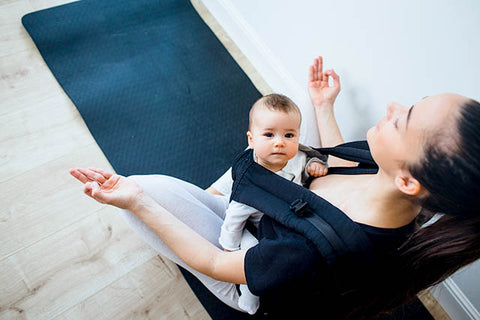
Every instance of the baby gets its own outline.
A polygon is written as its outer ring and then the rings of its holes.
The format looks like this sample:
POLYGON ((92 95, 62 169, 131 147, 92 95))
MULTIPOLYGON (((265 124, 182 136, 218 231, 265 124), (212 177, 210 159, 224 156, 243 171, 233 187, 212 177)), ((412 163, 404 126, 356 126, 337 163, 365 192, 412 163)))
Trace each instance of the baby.
MULTIPOLYGON (((325 175, 327 171, 326 163, 318 158, 307 159, 307 155, 299 149, 299 136, 301 121, 301 112, 294 102, 285 96, 277 94, 270 94, 259 99, 252 107, 249 114, 249 129, 247 133, 249 148, 254 150, 254 159, 257 163, 283 177, 300 185, 310 176, 317 177, 325 175)), ((263 214, 254 208, 232 200, 229 204, 224 222, 222 226, 219 241, 225 250, 230 251, 249 248, 259 243, 248 231, 244 231, 246 221, 250 219, 257 228, 263 214)), ((239 299, 239 307, 250 314, 254 314, 259 306, 259 298, 251 293, 245 285, 240 285, 241 295, 239 299)), ((231 169, 211 186, 215 189, 228 197, 231 193, 232 182, 231 169)))

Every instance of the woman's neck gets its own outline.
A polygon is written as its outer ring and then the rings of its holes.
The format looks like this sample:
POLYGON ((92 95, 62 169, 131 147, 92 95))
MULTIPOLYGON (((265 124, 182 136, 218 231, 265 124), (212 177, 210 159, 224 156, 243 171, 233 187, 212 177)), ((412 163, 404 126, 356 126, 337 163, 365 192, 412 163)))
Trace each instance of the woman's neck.
POLYGON ((411 198, 397 189, 389 177, 379 170, 379 173, 364 180, 364 185, 357 191, 352 200, 359 212, 362 212, 362 216, 359 222, 374 226, 386 228, 397 228, 405 225, 409 223, 417 216, 421 209, 421 207, 413 202, 411 198))

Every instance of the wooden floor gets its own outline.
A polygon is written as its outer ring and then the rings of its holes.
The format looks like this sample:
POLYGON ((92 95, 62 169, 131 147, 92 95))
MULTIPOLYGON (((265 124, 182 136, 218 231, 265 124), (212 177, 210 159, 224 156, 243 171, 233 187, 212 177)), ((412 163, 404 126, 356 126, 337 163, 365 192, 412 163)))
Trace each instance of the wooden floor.
MULTIPOLYGON (((79 166, 96 166, 113 170, 92 137, 75 107, 54 79, 20 21, 24 14, 71 1, 53 0, 0 0, 0 223, 0 319, 209 319, 208 315, 185 283, 176 266, 160 257, 127 227, 114 208, 100 205, 82 194, 80 184, 68 175, 68 168, 79 166)), ((262 93, 271 91, 202 6, 200 0, 193 3, 204 19, 209 24, 262 93)))

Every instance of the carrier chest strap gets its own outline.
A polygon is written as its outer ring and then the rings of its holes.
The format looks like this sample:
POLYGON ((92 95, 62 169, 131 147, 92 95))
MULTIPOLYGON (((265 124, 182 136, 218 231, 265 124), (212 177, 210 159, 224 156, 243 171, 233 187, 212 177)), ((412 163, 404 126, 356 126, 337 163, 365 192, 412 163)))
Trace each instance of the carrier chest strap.
POLYGON ((237 158, 232 169, 232 175, 234 182, 231 199, 253 207, 288 227, 303 234, 317 246, 322 254, 327 257, 332 255, 333 250, 335 255, 350 251, 356 252, 369 251, 369 246, 362 247, 362 243, 369 243, 369 239, 361 228, 342 212, 327 201, 305 188, 276 175, 253 161, 252 150, 247 150, 237 158))
POLYGON ((312 213, 309 207, 307 202, 297 199, 291 204, 290 209, 297 215, 303 218, 314 226, 328 241, 335 251, 341 254, 349 252, 344 243, 332 227, 322 218, 318 215, 312 213))

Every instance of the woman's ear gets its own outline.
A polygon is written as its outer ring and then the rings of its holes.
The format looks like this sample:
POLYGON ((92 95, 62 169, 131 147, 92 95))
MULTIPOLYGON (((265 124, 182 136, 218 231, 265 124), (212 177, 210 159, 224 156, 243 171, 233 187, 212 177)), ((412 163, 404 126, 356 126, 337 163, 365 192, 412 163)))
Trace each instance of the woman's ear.
POLYGON ((422 186, 419 181, 410 175, 406 174, 403 175, 400 175, 396 176, 395 180, 395 184, 400 191, 408 195, 414 196, 419 194, 422 189, 422 186))
POLYGON ((247 131, 248 143, 249 148, 253 149, 253 136, 251 132, 249 131, 247 131))

